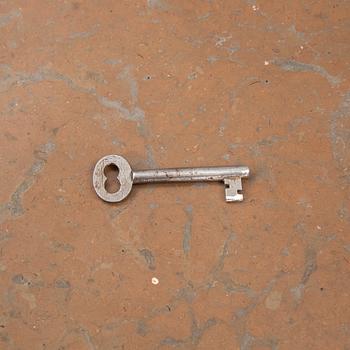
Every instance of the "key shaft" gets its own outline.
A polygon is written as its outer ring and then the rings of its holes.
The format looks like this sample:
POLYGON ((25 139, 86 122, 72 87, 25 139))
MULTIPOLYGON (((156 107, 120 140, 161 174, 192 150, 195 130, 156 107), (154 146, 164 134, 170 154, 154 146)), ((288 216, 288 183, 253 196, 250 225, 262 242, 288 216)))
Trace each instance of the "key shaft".
POLYGON ((249 177, 249 168, 244 166, 239 166, 235 167, 231 166, 226 166, 224 167, 207 167, 185 168, 175 168, 155 169, 149 170, 133 171, 133 183, 143 183, 166 182, 183 182, 206 181, 223 181, 226 179, 238 177, 249 177))

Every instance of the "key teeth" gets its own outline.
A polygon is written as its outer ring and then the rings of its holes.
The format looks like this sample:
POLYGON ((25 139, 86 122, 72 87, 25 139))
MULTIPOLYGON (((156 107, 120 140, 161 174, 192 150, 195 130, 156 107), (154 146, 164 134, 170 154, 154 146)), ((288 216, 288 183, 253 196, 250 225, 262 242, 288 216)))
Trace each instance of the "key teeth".
POLYGON ((226 202, 239 202, 243 201, 244 197, 243 198, 243 194, 239 194, 233 195, 233 196, 228 193, 227 188, 226 190, 226 202))
POLYGON ((242 190, 242 185, 241 178, 237 177, 237 178, 224 179, 224 184, 229 186, 225 189, 225 194, 226 202, 237 202, 243 201, 243 194, 237 192, 242 190))

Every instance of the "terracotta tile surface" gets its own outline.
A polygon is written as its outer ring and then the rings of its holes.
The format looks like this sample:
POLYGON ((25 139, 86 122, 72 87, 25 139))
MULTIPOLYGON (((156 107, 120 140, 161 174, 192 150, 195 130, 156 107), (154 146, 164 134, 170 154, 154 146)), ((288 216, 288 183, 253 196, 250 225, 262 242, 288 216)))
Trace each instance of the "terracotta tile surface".
POLYGON ((346 1, 181 1, 159 0, 137 1, 12 1, 0 1, 0 168, 0 349, 242 349, 350 349, 350 217, 349 194, 350 164, 350 89, 349 85, 350 35, 350 3, 346 1), (136 168, 243 164, 251 167, 252 177, 244 183, 245 202, 225 204, 223 184, 137 186, 123 203, 109 204, 98 199, 92 187, 92 170, 97 160, 107 154, 121 154, 136 168))

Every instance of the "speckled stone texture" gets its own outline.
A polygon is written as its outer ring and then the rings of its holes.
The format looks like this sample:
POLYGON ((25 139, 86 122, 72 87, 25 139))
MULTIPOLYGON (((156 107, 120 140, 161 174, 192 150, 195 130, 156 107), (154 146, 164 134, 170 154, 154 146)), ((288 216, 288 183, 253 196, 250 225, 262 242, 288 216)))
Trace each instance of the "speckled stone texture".
POLYGON ((350 92, 349 81, 350 43, 350 1, 231 1, 182 1, 159 0, 137 1, 32 1, 2 0, 0 4, 0 226, 0 349, 107 349, 238 349, 243 350, 350 349, 350 217, 349 194, 350 172, 350 92), (99 200, 92 187, 92 171, 97 159, 107 154, 122 154, 134 168, 223 165, 248 165, 253 176, 244 182, 245 202, 226 204, 222 184, 138 185, 123 203, 109 204, 99 200))

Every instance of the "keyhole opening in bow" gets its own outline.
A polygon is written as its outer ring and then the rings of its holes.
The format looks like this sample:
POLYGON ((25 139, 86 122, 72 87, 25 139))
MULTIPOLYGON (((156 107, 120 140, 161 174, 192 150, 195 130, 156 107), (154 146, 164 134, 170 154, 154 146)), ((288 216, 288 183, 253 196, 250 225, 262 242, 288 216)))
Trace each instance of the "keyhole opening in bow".
POLYGON ((105 182, 105 188, 108 193, 117 193, 120 188, 120 183, 118 179, 119 169, 115 164, 108 164, 104 169, 104 173, 107 178, 105 182))

